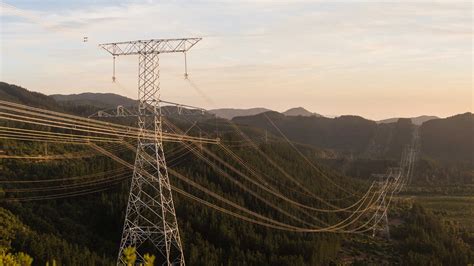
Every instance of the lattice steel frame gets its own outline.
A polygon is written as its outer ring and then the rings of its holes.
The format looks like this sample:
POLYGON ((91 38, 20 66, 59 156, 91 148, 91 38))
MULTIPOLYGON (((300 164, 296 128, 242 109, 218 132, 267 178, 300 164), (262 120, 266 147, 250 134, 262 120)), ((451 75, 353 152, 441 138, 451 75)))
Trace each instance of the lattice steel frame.
POLYGON ((372 229, 372 237, 374 237, 380 234, 382 236, 388 238, 390 238, 390 234, 388 220, 388 205, 386 199, 387 194, 384 190, 377 200, 375 206, 375 211, 373 224, 372 229))
POLYGON ((398 180, 402 174, 401 169, 397 167, 389 169, 386 174, 378 175, 379 179, 375 185, 381 190, 381 195, 377 198, 376 203, 372 209, 376 212, 374 213, 372 229, 372 237, 379 235, 388 239, 390 238, 390 233, 388 219, 388 204, 387 200, 389 189, 387 188, 395 187, 395 184, 400 181, 398 180))
POLYGON ((182 243, 180 237, 163 147, 162 115, 160 105, 159 60, 159 53, 185 52, 197 43, 201 38, 186 39, 152 40, 115 43, 99 45, 114 56, 125 55, 138 55, 139 60, 138 75, 138 97, 139 101, 138 118, 139 135, 133 175, 117 262, 118 265, 125 264, 123 260, 123 252, 125 248, 132 246, 137 248, 137 264, 144 261, 143 253, 140 249, 146 242, 155 248, 147 251, 158 256, 161 254, 165 265, 185 265, 182 243), (145 136, 149 130, 154 131, 154 139, 145 136))

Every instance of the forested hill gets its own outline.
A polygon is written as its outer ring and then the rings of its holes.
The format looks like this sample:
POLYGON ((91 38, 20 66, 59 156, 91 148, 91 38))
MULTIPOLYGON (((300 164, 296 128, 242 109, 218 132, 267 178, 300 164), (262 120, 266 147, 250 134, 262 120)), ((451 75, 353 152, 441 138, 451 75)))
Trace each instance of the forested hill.
MULTIPOLYGON (((23 251, 32 256, 36 264, 43 265, 54 260, 60 265, 112 265, 117 254, 128 196, 131 173, 110 159, 85 146, 65 144, 48 144, 31 141, 0 140, 0 149, 3 155, 11 156, 80 155, 76 157, 57 159, 30 159, 0 158, 0 234, 0 248, 8 248, 14 252, 23 251), (119 171, 121 179, 108 175, 108 171, 119 171)), ((187 265, 326 265, 339 262, 339 256, 362 248, 352 245, 350 249, 342 248, 342 244, 360 240, 344 239, 339 234, 307 234, 286 232, 252 224, 214 210, 174 193, 177 214, 187 265)), ((299 224, 301 212, 272 196, 252 187, 250 182, 238 175, 226 177, 188 151, 180 144, 167 143, 165 149, 169 167, 184 174, 196 182, 227 198, 260 214, 282 221, 299 224), (248 193, 248 188, 262 196, 263 201, 248 193), (240 182, 247 190, 237 185, 236 181, 240 182)), ((328 187, 328 181, 321 177, 321 173, 347 189, 358 190, 368 187, 366 183, 340 174, 323 166, 317 170, 311 167, 286 143, 273 143, 259 146, 271 160, 293 175, 305 188, 323 198, 333 199, 341 197, 337 189, 328 187)), ((259 173, 265 173, 265 182, 270 182, 281 192, 299 201, 318 207, 323 207, 320 202, 315 202, 294 188, 288 189, 290 181, 256 152, 241 144, 241 139, 237 133, 221 132, 222 141, 228 143, 232 150, 259 173)), ((30 105, 27 99, 32 99, 35 105, 44 106, 43 100, 60 109, 50 97, 36 95, 18 87, 23 94, 21 102, 30 105)), ((173 185, 216 204, 221 204, 176 178, 170 177, 173 185)), ((127 161, 133 162, 134 153, 115 144, 103 145, 127 161)), ((211 145, 204 145, 236 168, 236 163, 219 148, 211 145)), ((394 260, 392 255, 381 257, 374 251, 366 258, 375 262, 394 260)), ((337 215, 327 214, 315 214, 323 223, 333 223, 338 219, 337 215)), ((351 198, 337 200, 337 204, 350 205, 351 198)), ((308 156, 318 151, 307 147, 303 152, 308 156)), ((8 89, 5 94, 19 94, 8 89)), ((252 130, 245 128, 246 134, 252 134, 252 130)), ((207 123, 202 123, 202 129, 206 130, 207 123)), ((23 128, 37 128, 21 124, 23 128)), ((184 129, 194 125, 188 122, 184 129)), ((316 158, 308 157, 316 164, 316 158)), ((8 126, 15 124, 8 121, 8 126)), ((13 99, 9 96, 3 100, 13 99)))
MULTIPOLYGON (((414 126, 409 119, 400 119, 392 123, 379 123, 356 116, 343 116, 335 118, 329 118, 317 116, 289 116, 276 112, 270 111, 254 115, 242 116, 233 118, 236 123, 267 131, 270 136, 281 140, 282 136, 278 129, 292 141, 302 144, 308 144, 317 148, 335 152, 343 156, 348 156, 358 158, 385 159, 398 159, 404 146, 410 142, 414 126)), ((443 119, 432 119, 422 124, 420 129, 421 143, 421 156, 428 159, 432 159, 444 162, 464 162, 474 166, 473 160, 474 146, 473 134, 474 130, 474 114, 466 113, 443 119)), ((48 96, 38 93, 10 84, 0 82, 0 99, 23 103, 27 103, 32 106, 67 112, 87 116, 107 108, 113 109, 118 105, 130 106, 135 104, 135 100, 115 94, 85 93, 74 95, 56 95, 48 96)), ((173 107, 165 107, 165 113, 175 113, 173 107)), ((192 119, 210 119, 209 115, 200 117, 196 116, 192 119)))
POLYGON ((24 88, 11 84, 6 83, 4 82, 0 82, 0 100, 4 100, 18 103, 27 104, 31 106, 54 110, 60 110, 61 108, 57 102, 52 98, 46 95, 39 93, 30 91, 24 88))
MULTIPOLYGON (((252 116, 238 117, 233 119, 236 123, 263 129, 276 136, 281 137, 279 130, 292 141, 311 145, 318 148, 333 149, 342 153, 354 155, 361 157, 380 158, 398 158, 404 146, 411 142, 414 126, 409 119, 400 119, 393 123, 380 123, 355 116, 343 116, 335 118, 292 116, 286 116, 273 111, 252 116)), ((474 125, 474 114, 466 113, 443 119, 432 119, 422 124, 420 131, 422 157, 451 162, 455 161, 472 162, 474 151, 473 131, 474 125)))
MULTIPOLYGON (((438 118, 440 117, 423 115, 424 116, 419 116, 410 118, 413 124, 417 125, 421 125, 425 122, 435 119, 440 119, 438 118)), ((385 119, 377 121, 377 123, 392 123, 396 122, 401 118, 387 118, 389 119, 385 119)))
POLYGON ((116 107, 117 105, 130 106, 135 106, 137 101, 126 97, 111 93, 81 93, 79 94, 64 95, 58 94, 54 94, 50 96, 58 102, 65 104, 84 105, 92 105, 104 108, 116 107))
POLYGON ((232 120, 239 124, 261 128, 269 132, 275 136, 282 137, 282 133, 292 141, 311 145, 318 148, 331 149, 343 154, 360 157, 375 158, 387 158, 394 159, 400 157, 403 146, 410 142, 413 129, 413 125, 409 119, 399 119, 396 123, 378 124, 374 121, 365 119, 358 116, 343 116, 335 118, 331 118, 311 116, 285 116, 275 112, 268 112, 259 115, 243 117, 237 117, 232 120))
POLYGON ((459 161, 469 163, 474 165, 474 114, 470 113, 465 113, 442 119, 436 119, 425 122, 421 127, 421 138, 423 154, 432 158, 453 161, 459 161))
MULTIPOLYGON (((236 123, 266 130, 278 138, 282 137, 275 127, 279 129, 292 141, 313 146, 317 148, 333 150, 341 154, 346 155, 377 159, 383 158, 394 159, 399 158, 403 145, 410 143, 413 126, 410 119, 392 119, 381 123, 355 116, 344 116, 333 118, 328 118, 317 115, 289 115, 258 108, 260 114, 240 116, 233 118, 236 123)), ((474 117, 473 113, 466 113, 443 119, 432 117, 421 125, 421 152, 423 157, 449 162, 460 161, 473 164, 474 144, 474 117)), ((130 107, 136 104, 135 100, 115 94, 107 93, 85 93, 69 95, 63 95, 57 94, 48 96, 0 81, 0 99, 23 103, 27 103, 32 106, 64 111, 87 116, 104 109, 112 109, 119 105, 130 107)))

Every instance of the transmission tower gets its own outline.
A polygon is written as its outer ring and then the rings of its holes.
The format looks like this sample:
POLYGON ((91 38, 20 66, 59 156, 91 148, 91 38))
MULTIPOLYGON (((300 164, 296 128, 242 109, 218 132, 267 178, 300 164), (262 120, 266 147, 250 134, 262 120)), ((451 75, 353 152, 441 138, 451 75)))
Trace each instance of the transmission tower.
POLYGON ((377 199, 376 203, 373 208, 374 212, 372 230, 372 237, 379 236, 384 237, 388 239, 390 238, 389 226, 388 221, 388 211, 387 192, 388 192, 387 188, 397 181, 398 175, 400 170, 397 168, 390 168, 386 174, 378 174, 372 175, 379 178, 379 181, 376 182, 376 186, 382 192, 377 199))
POLYGON ((390 238, 390 236, 388 220, 387 211, 388 213, 388 207, 386 199, 386 193, 384 192, 378 200, 377 200, 375 213, 374 216, 374 220, 372 230, 372 237, 379 235, 386 238, 390 238))
POLYGON ((163 256, 157 262, 166 265, 185 265, 183 252, 171 190, 163 147, 162 130, 162 115, 160 105, 159 67, 159 55, 163 53, 185 53, 197 43, 202 38, 184 38, 182 39, 161 39, 143 40, 103 44, 99 45, 114 57, 125 55, 138 55, 138 123, 139 131, 136 155, 132 180, 118 257, 117 264, 125 264, 123 257, 123 250, 128 247, 135 247, 137 251, 137 263, 143 263, 145 252, 163 256), (146 136, 150 132, 154 132, 153 140, 146 136))

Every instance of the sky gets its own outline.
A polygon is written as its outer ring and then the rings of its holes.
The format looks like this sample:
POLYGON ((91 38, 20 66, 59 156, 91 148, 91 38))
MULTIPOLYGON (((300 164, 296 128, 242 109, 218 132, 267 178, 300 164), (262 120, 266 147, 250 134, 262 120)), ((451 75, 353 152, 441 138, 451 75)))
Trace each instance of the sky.
POLYGON ((278 111, 301 106, 313 112, 331 116, 351 114, 373 119, 430 115, 445 117, 473 110, 473 5, 471 1, 412 1, 404 0, 371 1, 269 0, 175 1, 47 0, 0 0, 0 80, 47 94, 69 94, 85 92, 112 92, 133 98, 137 98, 137 58, 133 56, 120 56, 116 62, 117 83, 112 83, 112 56, 97 46, 101 43, 147 39, 194 37, 204 38, 187 53, 189 80, 183 79, 184 59, 182 54, 160 54, 160 83, 162 99, 207 108, 241 108, 264 107, 278 111), (82 42, 86 35, 89 42, 82 42))

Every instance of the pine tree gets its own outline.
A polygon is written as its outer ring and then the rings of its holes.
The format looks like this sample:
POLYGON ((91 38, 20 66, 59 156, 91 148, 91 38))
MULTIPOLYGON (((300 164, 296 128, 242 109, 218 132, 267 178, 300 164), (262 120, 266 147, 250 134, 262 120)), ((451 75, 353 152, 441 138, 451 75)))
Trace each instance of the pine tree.
POLYGON ((123 251, 123 258, 125 262, 126 262, 128 266, 133 266, 136 260, 136 248, 131 246, 126 248, 123 251))
POLYGON ((0 248, 0 265, 21 266, 28 266, 32 265, 33 259, 28 254, 21 252, 14 254, 13 254, 9 252, 4 248, 0 248))
POLYGON ((147 254, 144 255, 144 257, 145 263, 144 261, 144 266, 152 266, 154 265, 155 257, 154 255, 151 255, 147 253, 147 254))

